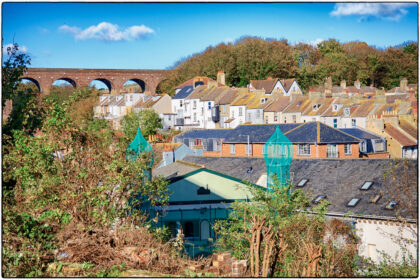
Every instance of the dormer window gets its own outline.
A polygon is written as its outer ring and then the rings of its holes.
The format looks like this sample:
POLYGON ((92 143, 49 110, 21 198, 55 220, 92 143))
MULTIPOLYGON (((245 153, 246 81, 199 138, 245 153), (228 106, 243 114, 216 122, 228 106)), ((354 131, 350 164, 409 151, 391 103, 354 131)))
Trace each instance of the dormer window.
POLYGON ((350 116, 350 108, 345 108, 344 111, 344 115, 346 116, 350 116))
POLYGON ((334 104, 332 110, 334 112, 336 112, 340 110, 343 105, 341 104, 334 104))
POLYGON ((320 108, 321 104, 317 103, 318 104, 313 104, 313 110, 314 112, 318 110, 320 108))
POLYGON ((263 104, 269 99, 266 98, 261 98, 260 103, 263 104))

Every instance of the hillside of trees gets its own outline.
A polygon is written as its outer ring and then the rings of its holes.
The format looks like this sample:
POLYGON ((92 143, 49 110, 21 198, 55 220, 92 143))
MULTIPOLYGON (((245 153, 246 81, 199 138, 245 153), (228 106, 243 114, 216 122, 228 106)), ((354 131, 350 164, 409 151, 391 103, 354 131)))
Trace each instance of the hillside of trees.
POLYGON ((416 83, 418 78, 418 43, 408 42, 395 47, 389 47, 385 49, 380 49, 358 41, 342 43, 334 39, 324 41, 315 46, 306 43, 290 44, 285 40, 263 39, 255 37, 244 37, 232 44, 222 43, 214 47, 209 47, 205 50, 175 63, 173 72, 169 79, 163 82, 160 86, 162 92, 173 93, 176 86, 195 76, 201 75, 216 79, 217 70, 225 70, 227 86, 245 87, 253 79, 265 79, 269 76, 281 78, 296 78, 304 91, 312 86, 322 84, 329 75, 332 79, 334 85, 345 79, 350 85, 358 78, 362 85, 374 85, 375 87, 389 89, 398 85, 401 78, 406 77, 409 83, 416 83))

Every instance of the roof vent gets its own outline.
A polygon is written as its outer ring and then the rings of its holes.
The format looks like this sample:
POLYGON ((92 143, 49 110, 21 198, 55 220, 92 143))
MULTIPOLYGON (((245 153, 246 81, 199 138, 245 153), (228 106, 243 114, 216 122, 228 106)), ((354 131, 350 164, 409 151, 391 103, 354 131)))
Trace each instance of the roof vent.
POLYGON ((200 187, 197 191, 197 195, 208 195, 210 194, 210 190, 208 189, 203 188, 205 187, 200 187))
POLYGON ((248 174, 254 173, 253 172, 253 167, 252 166, 245 172, 248 174))
POLYGON ((388 210, 392 210, 395 209, 396 205, 397 207, 398 202, 396 201, 390 201, 386 207, 384 207, 388 210))
POLYGON ((370 203, 374 203, 374 204, 378 202, 381 197, 381 195, 379 194, 375 196, 370 199, 370 203))

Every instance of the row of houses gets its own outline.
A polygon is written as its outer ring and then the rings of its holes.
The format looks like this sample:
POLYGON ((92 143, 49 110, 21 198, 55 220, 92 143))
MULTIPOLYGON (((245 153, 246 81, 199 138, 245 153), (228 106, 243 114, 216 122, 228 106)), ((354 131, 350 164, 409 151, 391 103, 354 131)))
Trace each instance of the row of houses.
MULTIPOLYGON (((308 211, 324 199, 330 203, 326 215, 326 219, 340 219, 351 226, 359 238, 359 255, 370 258, 376 262, 381 262, 383 252, 400 261, 409 254, 416 258, 417 242, 416 211, 417 207, 417 161, 411 160, 404 165, 389 159, 303 159, 293 158, 290 167, 290 174, 292 190, 302 189, 313 202, 308 211), (401 176, 384 176, 384 172, 388 174, 398 174, 401 176)), ((219 157, 189 156, 170 164, 153 170, 153 176, 162 176, 169 180, 169 205, 165 207, 154 207, 159 226, 168 226, 174 235, 181 228, 185 236, 187 247, 193 256, 210 247, 217 237, 212 227, 215 221, 227 218, 231 210, 231 203, 235 201, 247 201, 252 199, 251 187, 267 187, 267 169, 263 158, 247 157, 219 157)))

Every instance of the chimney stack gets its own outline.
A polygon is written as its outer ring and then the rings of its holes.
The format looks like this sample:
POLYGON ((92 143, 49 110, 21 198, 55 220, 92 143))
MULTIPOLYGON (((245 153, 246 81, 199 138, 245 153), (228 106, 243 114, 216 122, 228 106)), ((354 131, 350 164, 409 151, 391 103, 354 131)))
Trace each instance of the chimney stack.
POLYGON ((400 87, 402 91, 406 91, 407 90, 408 82, 406 78, 404 77, 400 82, 400 87))
POLYGON ((358 89, 360 89, 361 85, 360 86, 360 82, 358 78, 354 83, 354 86, 358 89))
POLYGON ((331 77, 327 77, 325 82, 325 86, 326 88, 331 89, 332 87, 332 81, 331 77))
POLYGON ((223 70, 219 70, 217 74, 217 80, 218 84, 222 84, 225 85, 225 75, 223 70))

